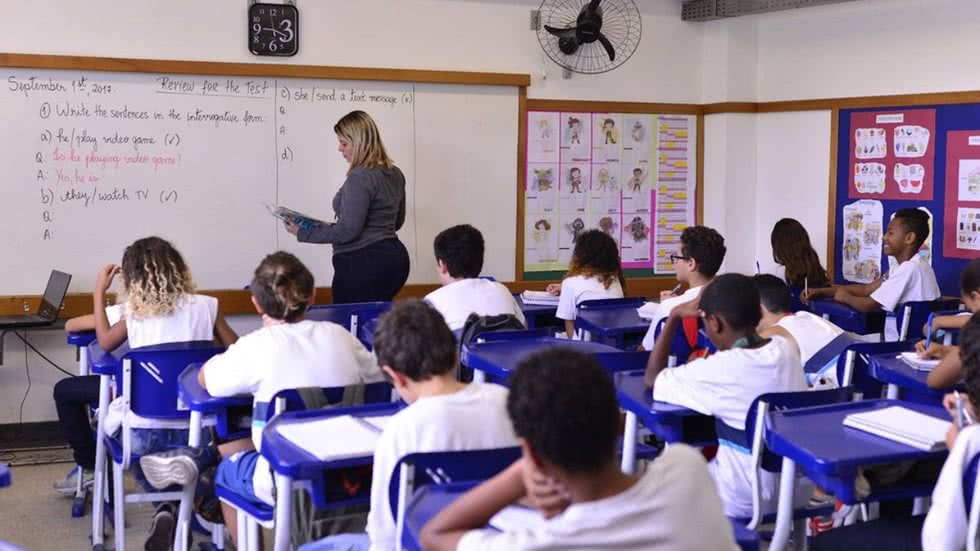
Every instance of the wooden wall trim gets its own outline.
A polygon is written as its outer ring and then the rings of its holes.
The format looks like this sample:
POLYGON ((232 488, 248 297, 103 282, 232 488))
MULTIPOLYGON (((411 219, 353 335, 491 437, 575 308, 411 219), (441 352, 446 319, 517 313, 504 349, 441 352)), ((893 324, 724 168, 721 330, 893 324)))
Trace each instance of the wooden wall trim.
POLYGON ((271 77, 310 78, 450 84, 530 86, 530 74, 382 68, 346 67, 268 63, 244 63, 116 58, 0 53, 0 66, 22 68, 151 73, 271 77))
POLYGON ((838 173, 837 168, 837 152, 839 144, 838 138, 839 130, 839 109, 833 109, 831 113, 829 165, 828 220, 827 251, 827 257, 825 265, 833 280, 835 256, 836 252, 835 232, 837 212, 836 207, 836 194, 838 173))
POLYGON ((656 114, 700 114, 702 108, 696 104, 652 103, 634 102, 594 101, 566 100, 534 99, 528 98, 527 103, 527 110, 532 111, 599 112, 621 113, 656 114))

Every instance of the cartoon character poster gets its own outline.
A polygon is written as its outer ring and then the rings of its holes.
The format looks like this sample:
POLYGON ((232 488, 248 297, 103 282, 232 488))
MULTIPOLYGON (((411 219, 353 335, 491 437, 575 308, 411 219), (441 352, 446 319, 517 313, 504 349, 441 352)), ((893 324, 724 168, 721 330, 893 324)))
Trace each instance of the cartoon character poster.
POLYGON ((851 114, 850 163, 851 178, 848 188, 848 198, 917 200, 926 201, 933 199, 934 189, 936 109, 913 109, 896 111, 858 112, 851 114))
POLYGON ((947 148, 946 179, 944 203, 945 207, 943 249, 943 255, 947 257, 972 259, 977 258, 980 250, 980 130, 967 130, 947 132, 947 148))
POLYGON ((843 256, 843 275, 846 280, 858 283, 871 283, 881 275, 881 265, 883 228, 883 207, 881 202, 876 200, 860 200, 844 206, 842 215, 844 228, 841 249, 843 256))
POLYGON ((529 112, 527 124, 527 162, 532 163, 557 163, 560 159, 560 152, 559 113, 551 112, 529 112))

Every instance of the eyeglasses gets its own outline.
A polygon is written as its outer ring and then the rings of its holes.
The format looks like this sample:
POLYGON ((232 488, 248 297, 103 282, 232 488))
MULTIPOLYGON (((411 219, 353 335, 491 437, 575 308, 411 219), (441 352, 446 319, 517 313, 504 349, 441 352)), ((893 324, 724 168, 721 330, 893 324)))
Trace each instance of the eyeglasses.
POLYGON ((673 254, 669 257, 671 264, 675 264, 679 260, 683 260, 685 261, 692 260, 692 257, 687 256, 675 255, 673 254))

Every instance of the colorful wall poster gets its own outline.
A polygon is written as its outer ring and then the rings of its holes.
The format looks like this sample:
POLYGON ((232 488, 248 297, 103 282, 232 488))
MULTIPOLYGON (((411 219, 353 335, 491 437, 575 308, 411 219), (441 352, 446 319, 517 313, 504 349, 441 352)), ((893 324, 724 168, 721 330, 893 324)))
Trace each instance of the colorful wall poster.
POLYGON ((843 253, 843 275, 846 280, 857 283, 870 283, 881 276, 881 265, 883 228, 883 211, 882 202, 875 200, 860 200, 843 206, 843 219, 844 229, 841 246, 843 253))
POLYGON ((526 184, 524 192, 525 220, 524 273, 561 271, 566 269, 578 236, 588 229, 598 229, 610 235, 618 243, 624 270, 647 270, 651 273, 672 273, 669 256, 675 252, 681 231, 694 222, 694 188, 696 179, 692 167, 695 143, 694 116, 575 112, 533 112, 528 112, 526 184))
POLYGON ((943 255, 947 257, 972 259, 980 256, 980 130, 962 130, 947 132, 947 147, 946 180, 944 202, 945 207, 943 245, 943 255))
POLYGON ((895 111, 857 112, 851 114, 850 171, 851 178, 848 193, 849 198, 895 199, 928 201, 932 199, 934 192, 936 110, 931 108, 895 111))

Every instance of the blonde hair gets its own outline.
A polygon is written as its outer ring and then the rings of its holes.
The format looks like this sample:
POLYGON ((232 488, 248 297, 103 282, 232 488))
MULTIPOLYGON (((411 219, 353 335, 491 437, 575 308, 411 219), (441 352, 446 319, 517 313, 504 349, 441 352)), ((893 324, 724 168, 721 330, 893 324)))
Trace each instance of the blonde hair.
POLYGON ((124 283, 127 306, 127 315, 135 319, 167 315, 176 311, 178 303, 183 296, 194 292, 195 286, 190 272, 180 253, 167 241, 158 237, 148 237, 136 241, 126 248, 123 255, 121 271, 124 283))
POLYGON ((349 113, 340 119, 334 126, 334 131, 338 137, 345 139, 351 144, 352 150, 349 172, 355 168, 366 167, 392 168, 394 164, 386 151, 378 128, 373 119, 365 112, 358 110, 349 113))
POLYGON ((295 322, 302 319, 315 292, 314 277, 305 265, 293 254, 283 251, 278 251, 265 257, 255 271, 250 287, 252 294, 266 315, 274 319, 295 322))

